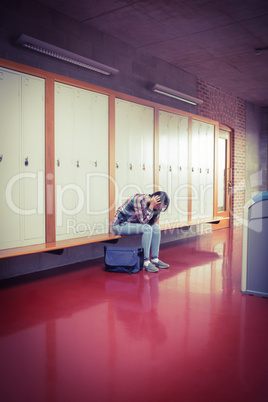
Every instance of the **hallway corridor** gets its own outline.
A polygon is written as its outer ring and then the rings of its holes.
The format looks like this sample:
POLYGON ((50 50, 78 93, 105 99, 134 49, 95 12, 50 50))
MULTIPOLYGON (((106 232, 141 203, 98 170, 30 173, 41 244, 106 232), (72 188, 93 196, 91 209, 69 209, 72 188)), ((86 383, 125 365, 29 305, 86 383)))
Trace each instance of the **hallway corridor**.
POLYGON ((190 402, 266 402, 268 398, 268 299, 241 294, 242 227, 219 230, 187 242, 176 242, 162 247, 160 258, 170 264, 170 268, 155 274, 144 271, 134 275, 105 273, 102 259, 80 264, 19 281, 2 282, 0 290, 1 321, 0 326, 0 393, 2 402, 190 402))

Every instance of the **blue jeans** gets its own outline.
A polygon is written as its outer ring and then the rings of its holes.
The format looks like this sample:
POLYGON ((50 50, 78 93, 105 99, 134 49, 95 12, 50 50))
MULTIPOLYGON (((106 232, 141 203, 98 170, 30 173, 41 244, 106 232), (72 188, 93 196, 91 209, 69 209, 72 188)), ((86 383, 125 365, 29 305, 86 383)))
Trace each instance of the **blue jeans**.
POLYGON ((161 235, 161 231, 159 225, 155 224, 151 226, 147 224, 133 223, 125 223, 120 225, 116 225, 112 227, 113 232, 118 235, 135 235, 142 234, 141 246, 144 250, 144 260, 150 260, 150 249, 151 251, 151 258, 158 258, 159 252, 160 243, 161 235))

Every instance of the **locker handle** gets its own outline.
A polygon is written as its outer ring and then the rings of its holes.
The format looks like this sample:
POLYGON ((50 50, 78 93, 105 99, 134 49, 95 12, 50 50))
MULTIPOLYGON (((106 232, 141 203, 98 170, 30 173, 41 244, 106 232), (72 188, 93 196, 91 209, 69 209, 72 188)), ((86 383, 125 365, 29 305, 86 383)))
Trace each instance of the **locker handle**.
POLYGON ((170 164, 169 169, 169 171, 172 172, 172 166, 170 164))
POLYGON ((77 164, 76 165, 78 169, 80 167, 80 163, 78 159, 77 161, 77 164))
POLYGON ((194 172, 194 167, 192 167, 192 172, 194 172))
POLYGON ((202 173, 202 168, 201 169, 200 167, 199 172, 202 173))
POLYGON ((98 165, 98 162, 96 160, 94 163, 95 167, 99 166, 98 165))
POLYGON ((232 187, 233 189, 231 182, 228 182, 228 195, 231 195, 232 193, 232 187))
POLYGON ((57 162, 57 167, 60 167, 60 159, 58 157, 57 162))
POLYGON ((116 168, 119 168, 119 164, 120 163, 116 162, 116 168))
POLYGON ((147 164, 143 163, 143 170, 146 170, 146 165, 147 164))
POLYGON ((131 162, 130 164, 130 170, 134 169, 133 168, 133 164, 131 162))
POLYGON ((29 164, 29 162, 28 157, 25 157, 25 166, 28 166, 29 164))
POLYGON ((3 155, 1 154, 0 154, 0 161, 1 163, 3 159, 3 155))
POLYGON ((161 171, 162 167, 162 165, 159 165, 159 171, 161 171))

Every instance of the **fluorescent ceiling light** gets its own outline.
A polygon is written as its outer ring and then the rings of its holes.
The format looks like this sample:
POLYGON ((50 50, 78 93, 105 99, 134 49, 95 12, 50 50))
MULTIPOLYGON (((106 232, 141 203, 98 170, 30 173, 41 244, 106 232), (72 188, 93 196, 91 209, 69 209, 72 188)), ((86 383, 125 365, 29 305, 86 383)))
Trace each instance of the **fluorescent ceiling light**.
POLYGON ((112 74, 118 74, 119 70, 100 63, 82 56, 76 54, 66 50, 47 43, 36 39, 26 35, 22 34, 15 42, 22 46, 41 53, 79 66, 108 76, 112 74))
POLYGON ((159 93, 166 96, 177 99, 184 102, 194 105, 200 104, 199 105, 203 104, 203 100, 198 99, 196 98, 180 92, 166 87, 158 84, 155 84, 152 89, 154 92, 159 93))

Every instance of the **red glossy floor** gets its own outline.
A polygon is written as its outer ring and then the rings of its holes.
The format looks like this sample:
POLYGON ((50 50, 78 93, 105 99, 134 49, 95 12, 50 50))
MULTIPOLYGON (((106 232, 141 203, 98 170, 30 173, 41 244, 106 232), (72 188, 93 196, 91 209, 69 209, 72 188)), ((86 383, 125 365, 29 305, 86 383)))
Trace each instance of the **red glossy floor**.
POLYGON ((53 402, 116 401, 133 402, 154 401, 158 402, 197 401, 246 401, 263 402, 268 400, 268 299, 240 294, 242 233, 241 228, 220 230, 202 237, 197 241, 165 247, 161 252, 161 258, 170 263, 170 269, 161 271, 157 274, 142 272, 135 275, 104 273, 102 261, 77 265, 76 270, 68 269, 62 273, 0 288, 1 319, 0 330, 1 375, 0 380, 0 397, 2 402, 53 402))

